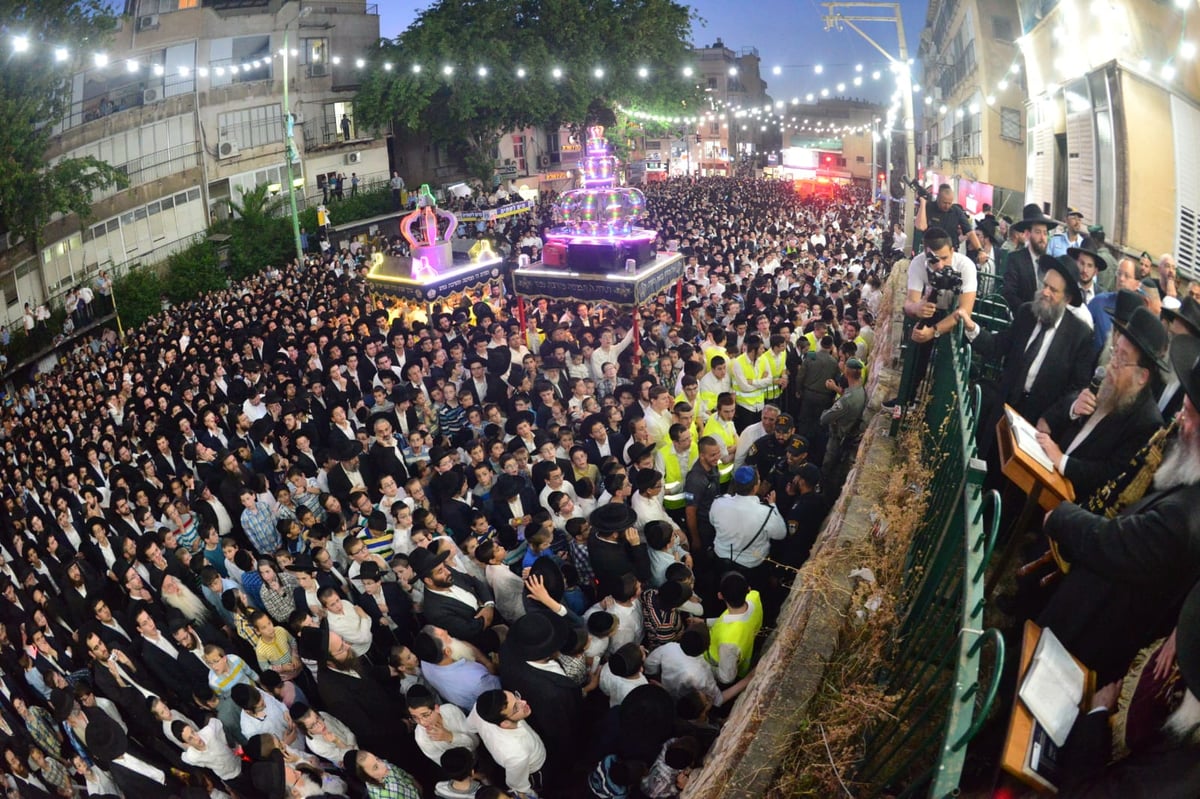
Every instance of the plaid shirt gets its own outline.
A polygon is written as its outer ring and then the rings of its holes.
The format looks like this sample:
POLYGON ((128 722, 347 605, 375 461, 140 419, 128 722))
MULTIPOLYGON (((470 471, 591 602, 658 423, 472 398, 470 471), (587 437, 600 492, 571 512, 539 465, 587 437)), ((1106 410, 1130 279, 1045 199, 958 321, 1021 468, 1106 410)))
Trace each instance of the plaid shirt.
POLYGON ((54 722, 48 711, 41 707, 31 705, 28 709, 28 717, 23 720, 32 739, 48 756, 57 754, 61 747, 54 722))
POLYGON ((586 546, 580 543, 573 537, 569 537, 567 543, 572 563, 575 567, 579 577, 579 584, 589 595, 595 587, 597 582, 596 575, 591 565, 586 546))
POLYGON ((262 555, 271 555, 281 546, 281 538, 276 527, 276 516, 266 504, 257 500, 254 508, 247 508, 242 511, 241 520, 242 528, 258 553, 262 555))
POLYGON ((30 759, 29 764, 30 769, 39 774, 48 787, 57 790, 65 789, 69 791, 73 788, 70 775, 65 765, 48 753, 44 759, 44 767, 39 770, 30 759))
POLYGON ((421 799, 421 791, 411 776, 406 772, 394 765, 389 764, 389 769, 381 786, 367 782, 367 794, 370 799, 421 799))

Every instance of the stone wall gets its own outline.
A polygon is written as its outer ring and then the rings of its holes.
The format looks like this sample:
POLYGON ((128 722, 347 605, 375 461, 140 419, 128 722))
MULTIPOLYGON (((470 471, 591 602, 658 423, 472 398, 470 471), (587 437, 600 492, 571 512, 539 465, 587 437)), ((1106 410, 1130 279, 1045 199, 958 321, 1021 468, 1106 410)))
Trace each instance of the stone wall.
POLYGON ((850 604, 853 588, 849 572, 859 566, 844 553, 870 535, 878 496, 858 491, 860 486, 885 484, 894 462, 894 441, 888 437, 891 415, 879 412, 882 402, 896 394, 899 381, 898 361, 907 260, 897 263, 885 285, 877 321, 874 346, 869 359, 867 421, 855 464, 815 546, 812 557, 800 573, 783 608, 748 689, 739 697, 704 768, 694 773, 683 795, 684 799, 759 799, 769 795, 791 735, 804 720, 807 706, 820 687, 828 661, 836 649, 850 604), (818 593, 810 576, 819 568, 825 576, 818 593))

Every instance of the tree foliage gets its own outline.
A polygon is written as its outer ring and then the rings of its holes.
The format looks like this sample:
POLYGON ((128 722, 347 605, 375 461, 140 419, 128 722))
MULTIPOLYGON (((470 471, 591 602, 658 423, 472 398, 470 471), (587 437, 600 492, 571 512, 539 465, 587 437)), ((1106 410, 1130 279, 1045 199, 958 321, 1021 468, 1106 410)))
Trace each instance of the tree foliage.
POLYGON ((231 262, 231 278, 241 279, 260 271, 267 266, 294 258, 294 244, 290 217, 277 215, 284 201, 284 195, 272 196, 266 183, 243 192, 240 201, 230 201, 234 219, 230 228, 231 262))
POLYGON ((225 288, 227 281, 225 273, 219 266, 216 247, 211 242, 201 239, 188 247, 168 257, 163 282, 163 291, 173 303, 182 303, 196 298, 208 292, 225 288))
POLYGON ((157 271, 151 268, 139 268, 135 266, 127 273, 114 281, 113 290, 113 298, 124 330, 127 334, 141 325, 148 319, 162 310, 163 283, 157 271))
POLYGON ((360 121, 379 128, 393 121, 403 128, 422 133, 457 152, 479 178, 491 177, 493 147, 504 132, 535 125, 583 124, 594 118, 597 108, 611 109, 618 104, 695 109, 698 96, 693 80, 684 79, 681 69, 690 56, 691 10, 673 0, 438 0, 394 41, 382 43, 354 104, 360 121), (562 69, 562 79, 552 77, 554 67, 562 69), (603 79, 593 75, 597 67, 604 69, 603 79), (385 61, 394 65, 390 72, 381 68, 385 61), (638 75, 641 68, 649 70, 648 79, 638 75), (527 70, 524 78, 517 76, 518 67, 527 70), (487 77, 479 77, 480 67, 487 69, 487 77))
POLYGON ((74 56, 101 48, 115 26, 115 19, 101 0, 0 0, 5 29, 15 35, 27 35, 31 47, 25 53, 4 52, 7 61, 0 70, 0 161, 0 229, 7 229, 39 247, 41 230, 55 213, 74 213, 85 219, 91 214, 91 192, 113 185, 127 186, 127 178, 108 164, 93 157, 60 159, 51 165, 46 158, 53 127, 70 110, 72 61, 57 63, 54 50, 61 46, 74 56))

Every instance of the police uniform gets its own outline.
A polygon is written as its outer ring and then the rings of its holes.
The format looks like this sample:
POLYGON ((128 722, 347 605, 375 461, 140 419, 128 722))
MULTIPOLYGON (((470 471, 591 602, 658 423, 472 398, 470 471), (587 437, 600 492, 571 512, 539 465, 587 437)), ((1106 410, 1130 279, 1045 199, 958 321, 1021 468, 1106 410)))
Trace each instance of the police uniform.
POLYGON ((794 430, 794 420, 789 414, 781 414, 777 419, 774 433, 762 436, 753 443, 747 452, 744 462, 759 469, 761 475, 766 475, 772 466, 784 459, 787 443, 787 439, 781 442, 778 438, 778 434, 791 434, 794 430))

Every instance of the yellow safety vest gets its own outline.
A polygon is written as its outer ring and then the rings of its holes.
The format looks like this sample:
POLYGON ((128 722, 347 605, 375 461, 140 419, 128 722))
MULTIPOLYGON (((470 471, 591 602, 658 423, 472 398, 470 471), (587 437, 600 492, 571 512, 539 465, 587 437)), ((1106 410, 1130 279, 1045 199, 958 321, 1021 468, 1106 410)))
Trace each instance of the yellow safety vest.
MULTIPOLYGON (((674 449, 673 443, 669 442, 660 448, 664 466, 664 508, 670 510, 677 510, 685 507, 684 482, 686 478, 686 472, 674 449)), ((698 444, 694 438, 689 450, 689 472, 690 465, 695 463, 698 457, 698 444)))
MULTIPOLYGON (((705 425, 703 432, 703 436, 712 436, 722 442, 730 452, 736 452, 738 441, 738 435, 732 421, 725 423, 717 412, 710 416, 705 425)), ((734 463, 720 463, 718 468, 721 484, 728 483, 732 476, 734 463)))
POLYGON ((731 361, 726 350, 723 346, 716 346, 704 350, 705 364, 706 369, 711 371, 713 358, 717 356, 724 357, 727 363, 731 361))
POLYGON ((706 656, 711 664, 718 665, 720 661, 720 647, 724 644, 732 644, 737 646, 740 654, 737 675, 739 679, 745 676, 750 670, 755 639, 762 626, 763 620, 763 608, 758 590, 750 590, 745 601, 750 605, 750 611, 745 619, 734 621, 726 621, 727 609, 710 628, 710 647, 706 656))
MULTIPOLYGON (((735 380, 734 387, 737 404, 746 408, 751 411, 762 411, 765 396, 765 389, 760 388, 747 391, 739 389, 735 380)), ((738 370, 744 382, 751 383, 758 379, 759 375, 756 365, 751 363, 747 355, 743 353, 734 359, 732 367, 738 370)))
MULTIPOLYGON (((769 375, 773 379, 778 379, 786 373, 786 361, 787 355, 786 350, 777 355, 769 348, 759 357, 756 367, 759 373, 765 376, 769 375)), ((778 385, 772 385, 764 390, 764 399, 769 402, 776 399, 782 395, 783 389, 778 385)))
POLYGON ((814 332, 809 332, 803 336, 809 341, 809 352, 815 352, 819 351, 819 342, 814 332))

